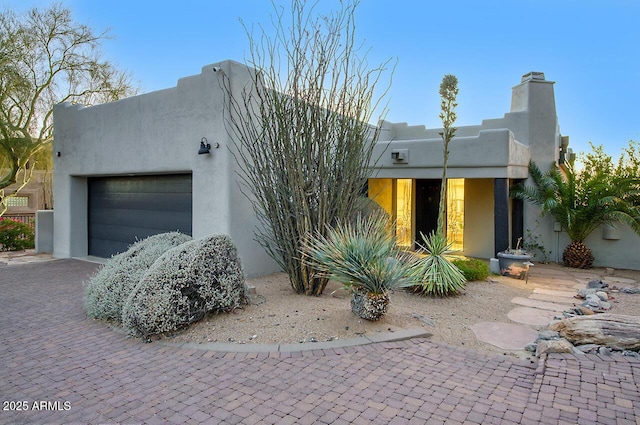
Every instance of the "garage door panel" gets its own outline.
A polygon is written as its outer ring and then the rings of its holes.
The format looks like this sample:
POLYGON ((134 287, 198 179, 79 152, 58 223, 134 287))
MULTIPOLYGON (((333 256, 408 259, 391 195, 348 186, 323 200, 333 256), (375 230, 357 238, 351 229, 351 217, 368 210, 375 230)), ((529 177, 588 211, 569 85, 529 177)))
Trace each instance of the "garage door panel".
POLYGON ((192 175, 163 175, 161 176, 133 176, 92 178, 88 179, 89 201, 88 209, 89 235, 89 254, 102 257, 109 257, 116 253, 125 251, 134 241, 156 234, 173 231, 178 231, 191 235, 192 227, 192 175))
POLYGON ((97 240, 93 239, 93 248, 89 255, 105 258, 108 258, 117 253, 123 252, 127 250, 130 244, 121 241, 105 240, 97 240))
POLYGON ((137 240, 146 238, 146 237, 160 233, 165 233, 167 229, 148 227, 119 226, 106 224, 98 224, 94 226, 92 234, 92 241, 112 241, 126 244, 127 246, 136 241, 130 241, 130 235, 133 233, 137 235, 137 240))
POLYGON ((174 175, 170 176, 151 176, 102 178, 95 179, 93 190, 96 193, 178 193, 191 192, 191 175, 174 175))
POLYGON ((103 224, 110 224, 125 227, 156 228, 161 229, 172 229, 167 231, 172 231, 186 229, 190 231, 191 225, 191 214, 187 213, 165 212, 134 211, 126 210, 104 210, 93 212, 90 216, 90 220, 93 226, 103 224))
POLYGON ((134 210, 103 210, 93 212, 90 216, 90 220, 94 229, 100 225, 111 225, 115 227, 134 228, 171 229, 174 231, 191 227, 191 214, 187 213, 167 212, 158 211, 154 212, 134 210))
POLYGON ((184 211, 190 208, 192 200, 190 193, 171 193, 167 194, 149 193, 140 193, 136 194, 132 193, 110 193, 100 197, 96 198, 92 205, 95 209, 119 209, 142 210, 165 211, 184 211))

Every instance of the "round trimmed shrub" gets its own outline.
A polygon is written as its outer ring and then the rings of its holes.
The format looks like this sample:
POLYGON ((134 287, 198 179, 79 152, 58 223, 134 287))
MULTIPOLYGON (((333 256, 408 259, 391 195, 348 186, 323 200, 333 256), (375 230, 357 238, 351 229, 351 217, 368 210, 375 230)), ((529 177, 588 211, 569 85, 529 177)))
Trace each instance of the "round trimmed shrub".
POLYGON ((87 283, 85 289, 85 307, 88 315, 93 318, 102 319, 121 320, 123 306, 128 297, 145 273, 157 259, 170 249, 192 240, 190 236, 176 232, 169 232, 148 237, 135 243, 126 251, 110 258, 87 283))
POLYGON ((176 330, 199 320, 207 313, 226 312, 247 303, 247 295, 244 278, 236 247, 228 235, 215 235, 202 239, 194 240, 168 251, 153 264, 128 298, 123 308, 122 321, 123 326, 129 335, 147 338, 151 335, 176 330))

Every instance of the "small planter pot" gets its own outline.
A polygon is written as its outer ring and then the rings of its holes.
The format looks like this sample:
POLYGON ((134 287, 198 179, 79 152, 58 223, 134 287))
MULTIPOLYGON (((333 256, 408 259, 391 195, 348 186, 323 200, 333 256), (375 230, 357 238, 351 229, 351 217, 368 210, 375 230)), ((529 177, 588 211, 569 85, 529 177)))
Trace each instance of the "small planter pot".
POLYGON ((378 294, 367 293, 366 291, 355 289, 351 298, 351 308, 353 313, 363 319, 373 321, 377 321, 386 313, 389 302, 388 293, 378 294))
POLYGON ((532 259, 532 255, 525 253, 512 253, 500 252, 497 254, 501 275, 523 280, 527 279, 528 275, 529 267, 533 265, 530 260, 532 259))

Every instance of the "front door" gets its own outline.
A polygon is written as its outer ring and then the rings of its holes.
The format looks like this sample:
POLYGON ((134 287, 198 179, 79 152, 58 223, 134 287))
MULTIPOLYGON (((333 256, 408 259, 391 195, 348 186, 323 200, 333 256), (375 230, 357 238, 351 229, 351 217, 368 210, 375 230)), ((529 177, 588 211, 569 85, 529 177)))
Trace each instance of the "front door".
POLYGON ((415 205, 415 237, 417 242, 422 244, 422 240, 420 236, 421 231, 425 236, 437 229, 441 183, 441 179, 417 179, 415 187, 416 204, 415 205))

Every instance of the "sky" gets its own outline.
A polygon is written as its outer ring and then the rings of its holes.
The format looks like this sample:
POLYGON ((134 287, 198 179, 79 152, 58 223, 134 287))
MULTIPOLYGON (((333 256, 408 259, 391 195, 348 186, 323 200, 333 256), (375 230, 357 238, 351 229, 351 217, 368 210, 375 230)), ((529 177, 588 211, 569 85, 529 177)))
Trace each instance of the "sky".
MULTIPOLYGON (((532 71, 543 72, 547 80, 555 81, 556 110, 562 134, 570 136, 570 146, 576 152, 589 152, 589 142, 604 146, 606 152, 616 159, 630 140, 640 140, 640 0, 634 0, 415 0, 361 0, 356 12, 356 38, 369 48, 368 61, 373 67, 390 59, 395 63, 391 86, 386 98, 388 121, 439 127, 439 84, 444 74, 455 74, 459 81, 457 126, 478 125, 483 119, 500 118, 510 110, 511 88, 520 83, 522 75, 532 71)), ((98 31, 109 30, 113 38, 103 43, 104 56, 130 74, 143 93, 176 86, 179 78, 200 73, 203 66, 228 59, 245 62, 249 44, 245 27, 261 25, 269 30, 275 7, 270 0, 184 0, 180 2, 157 0, 61 0, 62 4, 71 10, 74 18, 98 31)), ((19 11, 32 7, 48 7, 51 0, 0 0, 0 9, 6 7, 19 11)), ((321 0, 320 7, 327 11, 337 4, 337 0, 321 0)), ((289 6, 289 0, 273 0, 277 6, 289 6)))

